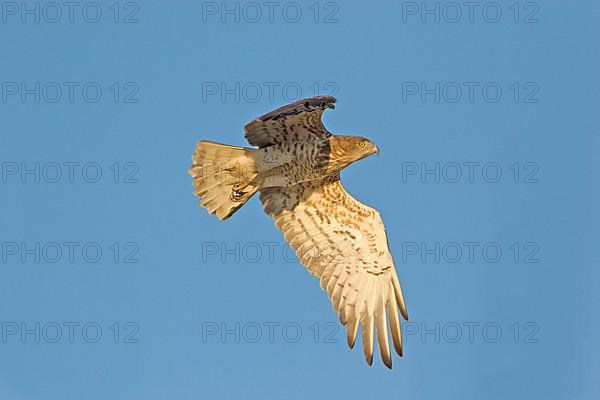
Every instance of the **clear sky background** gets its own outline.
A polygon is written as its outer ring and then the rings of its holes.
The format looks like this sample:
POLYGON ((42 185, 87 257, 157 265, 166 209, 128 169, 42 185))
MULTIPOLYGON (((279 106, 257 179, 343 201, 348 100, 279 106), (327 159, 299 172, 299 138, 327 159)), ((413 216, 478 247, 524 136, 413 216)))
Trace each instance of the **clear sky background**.
POLYGON ((439 15, 425 13, 421 3, 386 1, 370 4, 360 1, 278 3, 245 5, 219 2, 166 1, 120 2, 115 9, 112 1, 72 6, 38 3, 39 15, 26 13, 21 3, 3 2, 0 29, 0 159, 3 168, 0 183, 0 323, 0 399, 372 398, 376 399, 505 398, 592 399, 600 395, 598 266, 599 25, 600 5, 594 1, 561 1, 477 3, 473 8, 438 3, 439 15), (365 135, 377 144, 383 152, 348 168, 341 176, 349 193, 382 212, 411 319, 405 327, 405 356, 387 371, 376 354, 373 367, 366 366, 360 346, 350 351, 325 292, 297 261, 255 198, 227 222, 220 222, 198 206, 187 171, 197 139, 244 145, 243 124, 289 101, 318 94, 334 94, 340 101, 323 119, 333 133, 365 135))

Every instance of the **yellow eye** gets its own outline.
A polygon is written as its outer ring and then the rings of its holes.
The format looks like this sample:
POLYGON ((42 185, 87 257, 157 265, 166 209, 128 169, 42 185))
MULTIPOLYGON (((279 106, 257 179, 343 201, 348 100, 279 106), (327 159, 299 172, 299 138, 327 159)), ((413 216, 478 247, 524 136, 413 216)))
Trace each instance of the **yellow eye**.
POLYGON ((366 142, 365 141, 361 141, 358 143, 360 147, 364 147, 366 146, 366 142))

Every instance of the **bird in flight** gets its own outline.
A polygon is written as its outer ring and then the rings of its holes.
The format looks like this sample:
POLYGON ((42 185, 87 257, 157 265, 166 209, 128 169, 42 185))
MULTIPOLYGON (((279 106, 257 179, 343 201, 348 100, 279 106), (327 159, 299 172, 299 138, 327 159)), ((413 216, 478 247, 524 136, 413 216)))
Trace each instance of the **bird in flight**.
POLYGON ((382 360, 389 369, 392 365, 388 333, 388 322, 395 351, 402 357, 402 338, 399 314, 408 321, 405 302, 389 248, 385 229, 379 212, 355 199, 346 192, 340 181, 340 171, 355 161, 380 152, 376 145, 365 137, 333 135, 323 126, 321 118, 324 111, 329 108, 334 109, 335 98, 330 96, 318 96, 286 105, 256 119, 245 126, 245 137, 253 148, 231 146, 208 141, 199 141, 192 158, 193 164, 189 170, 200 204, 221 220, 229 218, 257 192, 266 214, 271 217, 308 271, 320 279, 321 288, 327 292, 342 325, 347 326, 347 339, 349 347, 353 349, 360 324, 364 352, 367 363, 372 366, 375 331, 382 360))

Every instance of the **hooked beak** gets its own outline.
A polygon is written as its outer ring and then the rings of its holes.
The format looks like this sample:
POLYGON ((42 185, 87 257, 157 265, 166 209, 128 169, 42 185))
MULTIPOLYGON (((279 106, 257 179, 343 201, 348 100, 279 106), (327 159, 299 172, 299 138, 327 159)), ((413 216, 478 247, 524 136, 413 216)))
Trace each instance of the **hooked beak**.
POLYGON ((378 157, 380 154, 380 150, 376 145, 375 148, 375 152, 377 155, 378 157))

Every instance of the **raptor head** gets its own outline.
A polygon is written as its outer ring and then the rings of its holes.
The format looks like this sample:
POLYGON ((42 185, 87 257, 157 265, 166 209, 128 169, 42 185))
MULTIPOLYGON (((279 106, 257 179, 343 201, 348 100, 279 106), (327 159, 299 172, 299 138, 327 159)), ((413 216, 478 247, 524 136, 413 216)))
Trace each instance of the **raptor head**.
POLYGON ((380 152, 378 148, 373 142, 366 138, 358 136, 336 136, 331 139, 331 155, 333 159, 337 159, 344 167, 354 162, 373 154, 379 154, 380 152))

